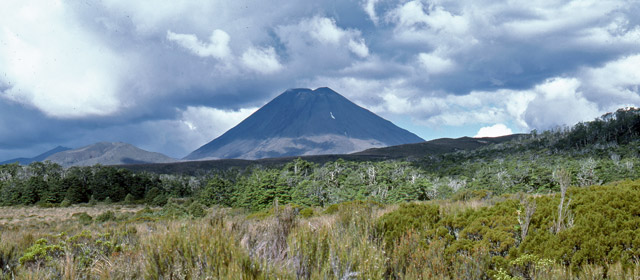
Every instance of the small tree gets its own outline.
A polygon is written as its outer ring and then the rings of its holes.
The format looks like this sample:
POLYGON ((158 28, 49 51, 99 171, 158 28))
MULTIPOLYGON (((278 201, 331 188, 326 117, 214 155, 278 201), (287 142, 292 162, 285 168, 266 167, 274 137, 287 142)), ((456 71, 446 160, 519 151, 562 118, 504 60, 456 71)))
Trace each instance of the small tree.
MULTIPOLYGON (((561 199, 558 208, 558 217, 555 225, 554 232, 557 233, 564 229, 564 219, 568 218, 569 214, 568 210, 571 200, 568 201, 566 207, 564 204, 565 199, 567 190, 571 182, 571 176, 570 172, 562 168, 554 170, 552 175, 553 179, 560 187, 561 195, 561 199)), ((570 216, 568 220, 572 220, 570 216)))
POLYGON ((124 200, 124 203, 128 205, 134 204, 134 199, 133 195, 129 193, 130 194, 127 194, 124 200))

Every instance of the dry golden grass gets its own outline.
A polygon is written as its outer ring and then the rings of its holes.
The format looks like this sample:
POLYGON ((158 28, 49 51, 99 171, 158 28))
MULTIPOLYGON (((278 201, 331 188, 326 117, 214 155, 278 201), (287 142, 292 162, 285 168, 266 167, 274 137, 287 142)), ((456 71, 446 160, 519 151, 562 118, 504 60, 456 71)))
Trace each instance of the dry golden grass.
POLYGON ((24 207, 26 206, 14 207, 0 207, 0 226, 21 225, 36 223, 56 223, 71 219, 73 214, 84 212, 93 217, 95 217, 107 211, 112 211, 118 213, 134 213, 142 209, 144 207, 125 207, 110 205, 99 205, 95 206, 77 206, 67 207, 43 208, 34 206, 24 207))

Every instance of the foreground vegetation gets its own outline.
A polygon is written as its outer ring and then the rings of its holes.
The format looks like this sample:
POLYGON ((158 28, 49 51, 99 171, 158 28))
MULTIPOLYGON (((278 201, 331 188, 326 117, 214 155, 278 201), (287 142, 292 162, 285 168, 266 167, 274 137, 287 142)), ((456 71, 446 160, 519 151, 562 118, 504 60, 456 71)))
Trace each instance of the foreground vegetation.
POLYGON ((443 200, 395 205, 385 205, 374 202, 352 201, 325 207, 302 208, 290 205, 275 205, 260 212, 249 213, 236 209, 214 207, 208 208, 190 199, 172 200, 162 208, 144 208, 137 206, 98 205, 88 208, 77 206, 56 209, 54 213, 45 208, 5 207, 1 209, 0 253, 1 279, 205 279, 560 279, 638 279, 640 275, 640 211, 636 204, 640 199, 640 181, 625 181, 609 185, 567 188, 564 215, 558 220, 561 194, 545 195, 516 194, 482 199, 458 200, 443 200), (18 216, 27 210, 32 220, 18 216))
POLYGON ((100 166, 64 168, 49 162, 21 166, 14 164, 0 166, 0 279, 321 279, 640 279, 640 109, 627 109, 569 128, 530 134, 516 140, 473 150, 425 157, 411 161, 357 162, 339 160, 320 165, 298 159, 280 166, 216 169, 197 175, 137 173, 121 168, 100 166))

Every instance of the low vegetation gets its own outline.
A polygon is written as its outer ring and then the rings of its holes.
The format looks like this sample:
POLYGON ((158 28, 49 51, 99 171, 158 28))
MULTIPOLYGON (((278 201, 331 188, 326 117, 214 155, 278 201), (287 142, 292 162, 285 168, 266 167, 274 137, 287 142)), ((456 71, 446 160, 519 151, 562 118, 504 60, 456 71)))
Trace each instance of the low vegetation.
POLYGON ((0 279, 435 279, 640 279, 640 157, 640 110, 625 110, 570 128, 531 134, 510 142, 409 161, 355 162, 340 160, 319 165, 299 159, 280 166, 218 169, 196 176, 138 173, 119 168, 99 166, 63 168, 53 163, 34 163, 28 166, 0 165, 0 279))
MULTIPOLYGON (((0 236, 0 261, 2 265, 1 279, 199 279, 209 277, 223 279, 421 279, 630 279, 640 277, 638 259, 640 255, 640 213, 635 205, 640 198, 640 180, 605 185, 569 188, 566 195, 568 217, 562 221, 562 231, 555 228, 560 194, 538 195, 515 194, 489 198, 475 198, 465 201, 441 200, 388 205, 373 202, 355 201, 313 208, 314 215, 303 218, 298 207, 273 205, 265 215, 256 216, 238 209, 194 206, 197 202, 187 200, 171 201, 165 207, 147 208, 127 208, 99 205, 92 216, 77 207, 65 208, 54 216, 44 208, 36 208, 33 215, 49 219, 51 223, 29 220, 16 223, 4 222, 0 236)), ((21 208, 1 208, 16 215, 21 208)))

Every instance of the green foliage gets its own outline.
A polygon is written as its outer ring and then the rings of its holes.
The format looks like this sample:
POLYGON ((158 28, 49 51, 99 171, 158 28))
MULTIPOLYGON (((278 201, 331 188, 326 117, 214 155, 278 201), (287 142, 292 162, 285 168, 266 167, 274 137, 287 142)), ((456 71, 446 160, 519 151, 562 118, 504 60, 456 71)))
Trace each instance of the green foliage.
POLYGON ((48 240, 44 239, 38 239, 35 244, 28 248, 24 255, 18 259, 21 265, 36 264, 41 264, 44 262, 53 260, 53 258, 61 256, 64 254, 64 248, 59 244, 48 244, 48 240))
POLYGON ((315 215, 313 208, 308 207, 301 210, 300 209, 299 215, 304 218, 309 218, 315 215))
POLYGON ((217 176, 210 180, 205 188, 201 190, 198 196, 200 202, 208 206, 216 205, 231 206, 232 202, 233 191, 232 187, 231 182, 219 176, 217 176))
POLYGON ((95 218, 95 221, 99 223, 102 223, 110 221, 116 221, 117 219, 117 218, 114 212, 110 210, 109 210, 102 213, 95 218))
POLYGON ((130 205, 134 204, 135 203, 135 199, 132 194, 127 194, 125 197, 124 202, 125 204, 130 205))
POLYGON ((150 205, 157 206, 162 206, 166 205, 168 201, 168 197, 164 194, 159 194, 153 198, 150 204, 150 205))
POLYGON ((81 213, 76 213, 72 214, 72 217, 77 219, 80 223, 86 225, 92 223, 93 218, 85 212, 79 212, 81 213))
POLYGON ((71 202, 70 200, 65 198, 60 204, 60 207, 67 207, 71 206, 71 202))
POLYGON ((207 213, 203 205, 196 201, 194 201, 187 207, 187 211, 189 214, 190 215, 195 218, 200 218, 206 216, 207 213))
POLYGON ((376 230, 384 237, 385 243, 389 247, 401 237, 410 231, 423 232, 433 228, 437 224, 440 219, 440 213, 439 206, 430 204, 420 203, 406 203, 400 205, 398 209, 384 215, 376 221, 376 230))

